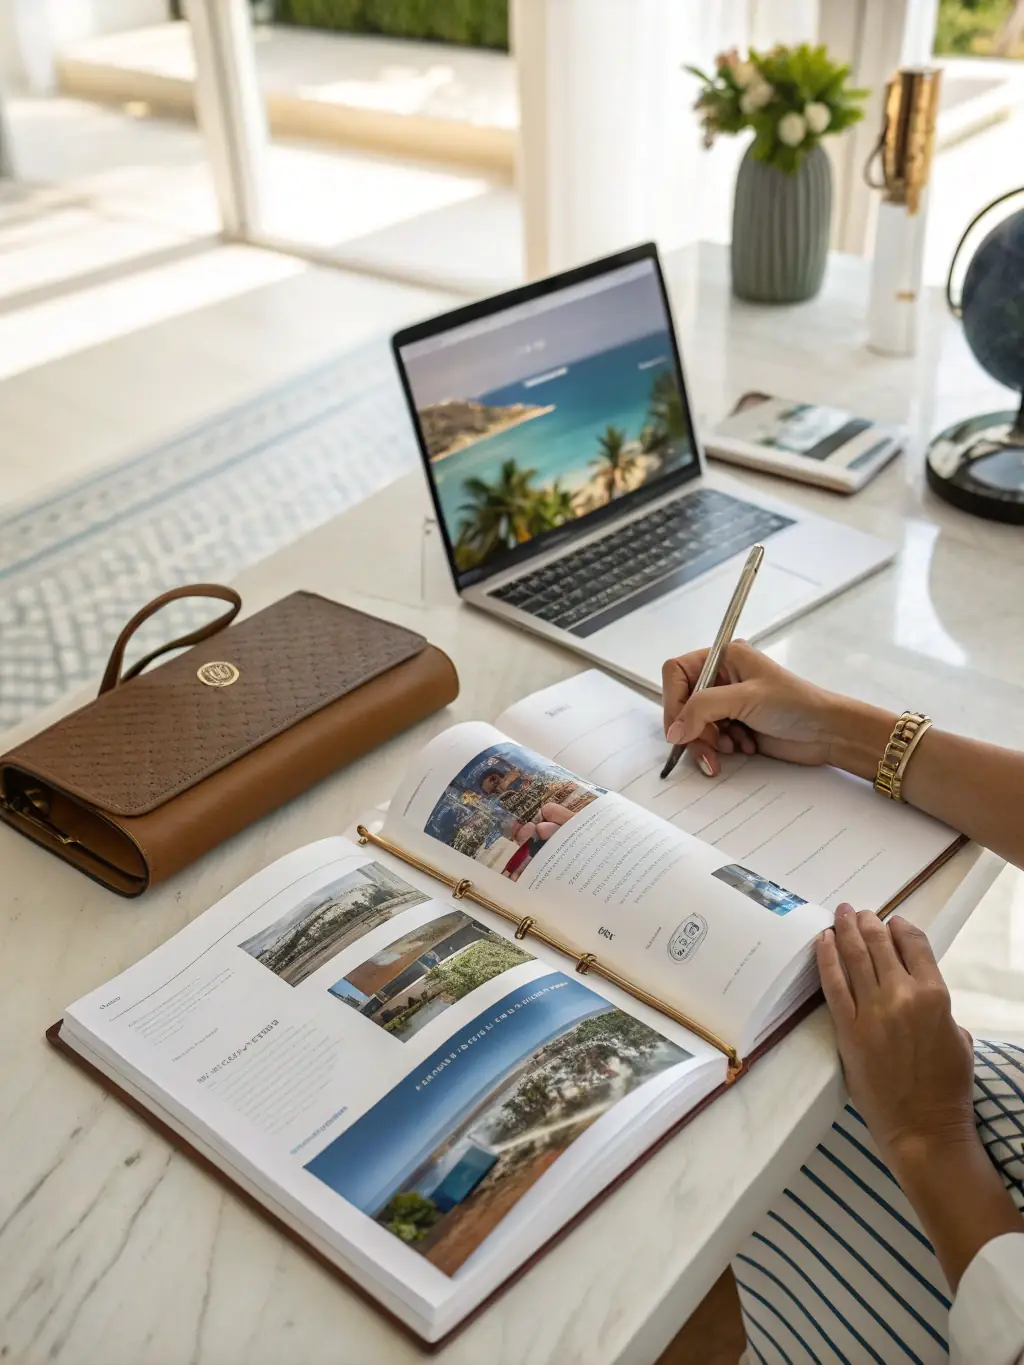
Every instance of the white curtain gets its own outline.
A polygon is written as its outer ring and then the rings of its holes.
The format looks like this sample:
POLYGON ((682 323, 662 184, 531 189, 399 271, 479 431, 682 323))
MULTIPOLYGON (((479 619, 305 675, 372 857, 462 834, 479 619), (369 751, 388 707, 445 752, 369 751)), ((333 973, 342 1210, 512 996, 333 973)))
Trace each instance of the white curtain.
POLYGON ((519 177, 523 194, 528 276, 537 277, 654 236, 665 249, 703 238, 728 240, 735 170, 744 147, 744 139, 721 139, 712 151, 704 151, 692 106, 698 83, 681 69, 685 63, 707 69, 722 49, 812 39, 816 31, 818 0, 512 0, 512 39, 519 75, 522 132, 519 177))

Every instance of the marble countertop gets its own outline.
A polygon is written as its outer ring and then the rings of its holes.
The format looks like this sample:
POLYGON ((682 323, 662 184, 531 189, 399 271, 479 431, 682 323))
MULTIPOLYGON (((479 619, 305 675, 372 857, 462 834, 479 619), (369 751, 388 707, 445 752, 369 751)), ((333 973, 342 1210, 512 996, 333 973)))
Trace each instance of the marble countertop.
MULTIPOLYGON (((393 789, 414 748, 455 719, 492 718, 511 701, 584 666, 574 655, 458 605, 449 583, 419 474, 410 476, 243 575, 238 583, 248 612, 300 587, 314 589, 421 630, 453 656, 464 684, 457 703, 330 779, 140 901, 122 901, 10 833, 0 829, 0 957, 6 968, 0 1010, 0 1355, 11 1361, 109 1365, 276 1365, 284 1359, 335 1365, 413 1361, 419 1352, 324 1272, 47 1047, 42 1036, 64 1006, 155 947, 235 884, 293 846, 340 830, 393 789)), ((865 264, 836 256, 821 298, 796 308, 756 309, 730 299, 724 250, 702 246, 668 259, 669 275, 694 407, 701 421, 714 420, 748 387, 843 405, 909 426, 909 453, 852 500, 754 475, 741 478, 809 507, 898 541, 896 564, 771 636, 763 645, 774 657, 822 683, 897 707, 926 708, 941 725, 995 741, 1024 745, 1024 641, 1020 607, 1024 538, 1018 530, 975 521, 938 502, 923 486, 922 451, 926 436, 966 413, 1011 406, 1011 397, 982 375, 937 295, 930 297, 925 351, 913 360, 882 360, 864 349, 865 264)), ((830 1024, 819 1010, 722 1100, 683 1132, 438 1358, 453 1365, 622 1365, 653 1361, 720 1272, 730 1254, 830 1122, 842 1095, 830 1024)), ((999 870, 999 860, 972 847, 960 854, 907 905, 943 950, 999 870)), ((5 737, 3 748, 70 707, 66 702, 5 737)))

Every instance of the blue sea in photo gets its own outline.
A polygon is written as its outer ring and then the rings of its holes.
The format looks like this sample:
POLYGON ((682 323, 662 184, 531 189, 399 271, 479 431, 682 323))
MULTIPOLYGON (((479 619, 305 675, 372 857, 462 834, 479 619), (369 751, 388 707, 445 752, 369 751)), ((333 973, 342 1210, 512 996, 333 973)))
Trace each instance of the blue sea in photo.
POLYGON ((380 1101, 308 1163, 304 1168, 360 1209, 374 1216, 446 1138, 450 1138, 488 1097, 494 1095, 526 1056, 584 1019, 612 1009, 608 1002, 578 981, 555 972, 536 979, 507 994, 459 1030, 394 1086, 380 1101))
MULTIPOLYGON (((466 479, 474 476, 493 483, 505 462, 513 459, 520 468, 536 470, 535 485, 540 488, 560 479, 567 490, 577 489, 596 473, 590 463, 598 453, 598 440, 610 424, 624 430, 629 439, 637 439, 646 421, 651 388, 657 374, 674 369, 670 332, 663 330, 553 369, 553 377, 540 383, 525 380, 478 395, 467 395, 494 406, 522 403, 541 407, 554 405, 554 411, 522 423, 433 462, 431 467, 449 533, 456 539, 462 518, 461 507, 466 500, 463 486, 466 479)), ((666 468, 684 464, 692 449, 678 450, 666 468)))

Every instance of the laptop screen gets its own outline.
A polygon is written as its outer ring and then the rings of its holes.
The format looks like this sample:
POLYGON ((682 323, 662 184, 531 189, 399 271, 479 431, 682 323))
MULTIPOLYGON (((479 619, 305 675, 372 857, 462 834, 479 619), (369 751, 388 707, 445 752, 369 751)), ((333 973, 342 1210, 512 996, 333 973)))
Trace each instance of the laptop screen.
POLYGON ((643 258, 558 288, 417 340, 395 342, 418 422, 422 447, 456 573, 462 586, 507 567, 587 518, 598 518, 671 477, 700 469, 671 324, 654 252, 643 258))

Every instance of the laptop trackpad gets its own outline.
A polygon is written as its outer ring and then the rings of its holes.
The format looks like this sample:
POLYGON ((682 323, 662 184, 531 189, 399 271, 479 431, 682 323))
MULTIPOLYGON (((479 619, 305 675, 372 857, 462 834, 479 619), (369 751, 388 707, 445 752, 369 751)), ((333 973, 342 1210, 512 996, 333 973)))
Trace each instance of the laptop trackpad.
MULTIPOLYGON (((702 585, 680 589, 623 618, 591 638, 587 644, 597 647, 602 654, 614 655, 621 666, 641 675, 659 678, 662 661, 667 657, 710 645, 717 632, 737 578, 731 567, 727 573, 718 572, 702 585)), ((765 564, 759 573, 741 618, 736 638, 743 638, 763 631, 821 593, 816 583, 776 565, 765 564)))

